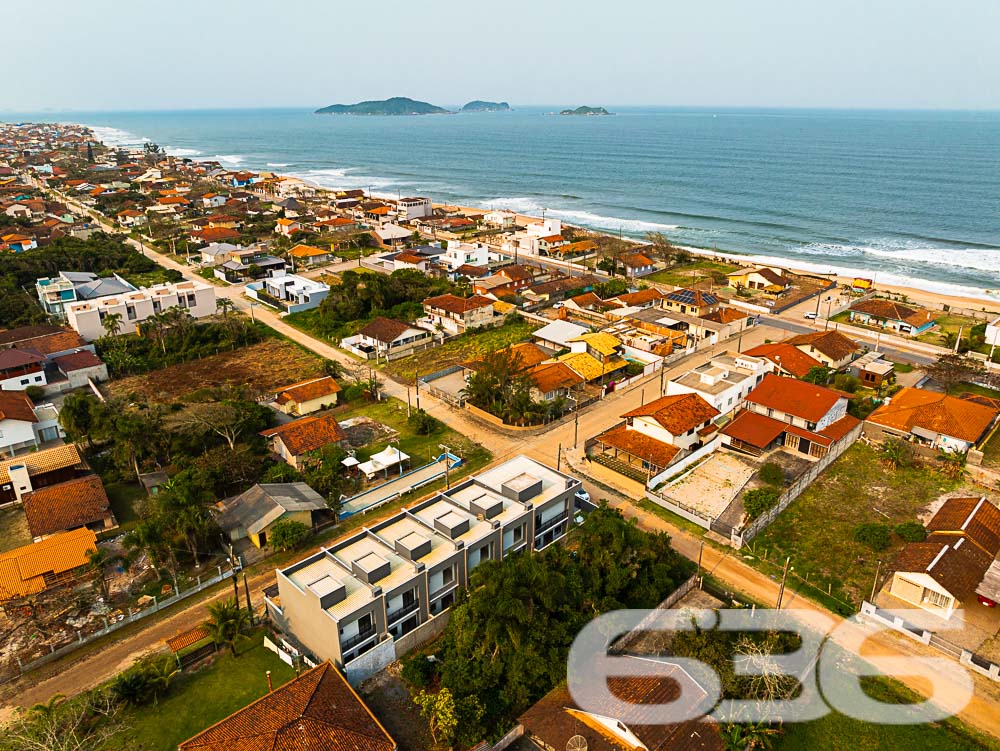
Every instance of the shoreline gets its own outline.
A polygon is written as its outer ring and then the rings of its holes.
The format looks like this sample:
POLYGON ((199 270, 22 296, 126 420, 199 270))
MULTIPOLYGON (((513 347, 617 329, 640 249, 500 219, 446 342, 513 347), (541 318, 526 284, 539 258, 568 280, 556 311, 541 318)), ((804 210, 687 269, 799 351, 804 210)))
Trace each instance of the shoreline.
MULTIPOLYGON (((936 307, 957 305, 974 311, 1000 312, 1000 289, 992 290, 921 278, 901 277, 890 272, 871 269, 838 267, 835 263, 827 265, 821 256, 815 261, 799 261, 749 252, 744 253, 685 245, 677 246, 700 257, 728 259, 741 265, 776 266, 803 274, 836 278, 838 284, 850 284, 855 277, 873 278, 877 290, 905 296, 916 303, 923 303, 936 307), (880 282, 880 277, 888 279, 880 282)), ((112 135, 111 146, 123 145, 135 146, 151 140, 114 127, 83 125, 99 136, 112 135)), ((287 165, 276 164, 252 169, 299 181, 323 193, 335 193, 348 187, 332 187, 321 184, 313 178, 297 174, 276 171, 287 165)), ((195 149, 180 147, 164 147, 165 153, 175 158, 196 161, 228 161, 217 156, 207 156, 195 149)), ((454 206, 464 211, 486 213, 489 209, 484 207, 442 202, 434 206, 454 206)), ((564 224, 600 234, 613 235, 605 228, 588 226, 582 223, 564 222, 564 224)), ((395 199, 395 194, 375 190, 368 193, 372 198, 395 199)), ((242 158, 231 161, 230 169, 251 169, 242 158)), ((540 222, 540 217, 516 212, 517 218, 540 222)), ((629 236, 637 244, 646 244, 641 238, 629 236)), ((102 137, 102 143, 109 144, 102 137)))

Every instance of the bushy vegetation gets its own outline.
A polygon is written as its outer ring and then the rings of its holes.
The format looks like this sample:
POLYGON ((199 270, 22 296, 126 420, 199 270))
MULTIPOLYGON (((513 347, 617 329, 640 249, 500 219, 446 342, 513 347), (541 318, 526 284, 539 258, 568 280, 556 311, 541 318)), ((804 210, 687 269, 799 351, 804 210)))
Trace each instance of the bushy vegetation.
POLYGON ((891 543, 891 530, 888 525, 876 522, 860 524, 856 526, 853 532, 853 537, 855 541, 863 544, 875 551, 882 551, 888 549, 891 543))
POLYGON ((921 542, 925 540, 927 536, 927 530, 921 523, 915 522, 906 522, 896 525, 894 532, 902 539, 907 542, 921 542))
POLYGON ((785 478, 784 470, 777 464, 773 462, 767 462, 759 469, 759 476, 761 480, 771 486, 780 487, 784 484, 785 478))
POLYGON ((268 537, 268 545, 279 551, 291 550, 299 546, 310 534, 310 528, 301 522, 290 519, 280 519, 272 525, 268 537))
POLYGON ((745 493, 743 497, 743 502, 744 510, 750 520, 754 519, 773 508, 777 503, 780 497, 779 491, 771 487, 764 487, 750 490, 745 493))
POLYGON ((105 276, 117 273, 127 277, 131 274, 147 274, 157 271, 163 272, 165 279, 180 278, 179 273, 164 270, 152 260, 125 243, 121 237, 97 232, 85 240, 72 237, 57 238, 46 246, 22 253, 0 254, 0 329, 43 323, 48 319, 33 292, 37 278, 55 276, 61 271, 83 271, 105 276))
POLYGON ((501 419, 507 424, 524 425, 541 423, 546 420, 560 417, 566 410, 566 400, 560 396, 550 401, 536 401, 532 394, 534 386, 520 354, 516 352, 512 355, 508 348, 486 353, 478 364, 477 369, 468 379, 464 394, 469 403, 501 419))

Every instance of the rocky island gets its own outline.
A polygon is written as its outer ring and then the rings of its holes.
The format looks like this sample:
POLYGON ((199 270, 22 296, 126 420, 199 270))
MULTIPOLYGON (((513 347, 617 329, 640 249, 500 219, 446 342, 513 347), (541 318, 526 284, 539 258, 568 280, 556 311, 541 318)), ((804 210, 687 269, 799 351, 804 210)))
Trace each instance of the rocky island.
POLYGON ((461 112, 504 112, 512 110, 508 102, 492 102, 479 100, 475 100, 467 103, 461 108, 461 112))
POLYGON ((560 115, 582 115, 586 116, 609 115, 614 114, 601 107, 581 106, 575 109, 565 109, 559 112, 560 115))
POLYGON ((394 97, 383 100, 375 100, 365 101, 354 104, 335 104, 315 110, 315 114, 336 114, 386 116, 419 115, 432 114, 453 114, 449 110, 424 102, 405 97, 394 97))

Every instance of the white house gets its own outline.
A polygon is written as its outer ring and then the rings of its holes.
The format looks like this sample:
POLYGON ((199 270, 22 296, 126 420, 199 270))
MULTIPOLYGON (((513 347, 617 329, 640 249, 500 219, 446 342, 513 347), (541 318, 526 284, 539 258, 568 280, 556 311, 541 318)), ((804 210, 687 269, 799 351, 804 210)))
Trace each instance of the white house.
POLYGON ((540 345, 556 351, 567 349, 571 349, 571 341, 589 333, 589 329, 583 326, 566 321, 556 320, 533 333, 533 340, 540 345))
POLYGON ((15 456, 19 453, 37 448, 42 442, 56 440, 64 435, 58 423, 58 412, 52 404, 34 405, 23 391, 0 391, 0 455, 15 456))
POLYGON ((161 284, 124 293, 69 303, 65 307, 67 323, 87 341, 93 341, 107 334, 104 322, 109 315, 116 314, 120 316, 120 333, 134 333, 137 326, 151 316, 175 307, 183 308, 193 317, 198 318, 214 314, 216 310, 215 288, 209 284, 189 280, 177 283, 161 284))
POLYGON ((272 277, 248 284, 245 289, 247 295, 268 304, 278 301, 289 314, 318 307, 329 292, 329 285, 293 274, 281 273, 272 277))
POLYGON ((768 359, 749 356, 733 352, 726 352, 669 381, 666 390, 667 395, 690 393, 697 394, 721 413, 727 414, 737 409, 746 397, 762 380, 765 374, 771 371, 773 367, 768 359))
POLYGON ((379 316, 359 330, 356 335, 341 340, 341 347, 361 357, 368 359, 382 359, 391 360, 408 355, 432 345, 434 341, 433 333, 427 329, 419 328, 403 322, 379 316))
POLYGON ((484 223, 491 227, 502 229, 509 229, 515 225, 517 216, 516 213, 510 210, 496 210, 488 212, 484 216, 484 223))
POLYGON ((397 200, 397 216, 399 221, 404 222, 410 222, 417 219, 433 216, 433 206, 430 198, 424 197, 407 197, 397 200))
POLYGON ((484 243, 466 243, 449 239, 446 250, 440 259, 447 267, 449 271, 454 271, 463 265, 486 266, 489 261, 489 249, 484 243))

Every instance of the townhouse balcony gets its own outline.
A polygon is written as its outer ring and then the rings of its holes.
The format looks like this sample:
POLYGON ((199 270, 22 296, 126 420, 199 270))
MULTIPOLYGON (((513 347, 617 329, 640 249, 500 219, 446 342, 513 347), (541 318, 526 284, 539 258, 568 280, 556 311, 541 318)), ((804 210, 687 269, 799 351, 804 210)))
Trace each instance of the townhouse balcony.
POLYGON ((387 625, 391 626, 408 615, 418 611, 420 607, 420 602, 415 600, 414 602, 402 606, 387 613, 387 625))
POLYGON ((536 519, 536 523, 535 536, 536 538, 568 519, 569 515, 568 512, 564 511, 555 517, 551 518, 543 524, 540 522, 540 518, 536 519))
POLYGON ((342 639, 341 644, 341 652, 346 655, 346 654, 376 635, 376 630, 373 625, 348 639, 342 639))
POLYGON ((452 582, 437 589, 429 595, 429 600, 432 601, 436 600, 454 590, 458 587, 458 581, 452 581, 452 582))

